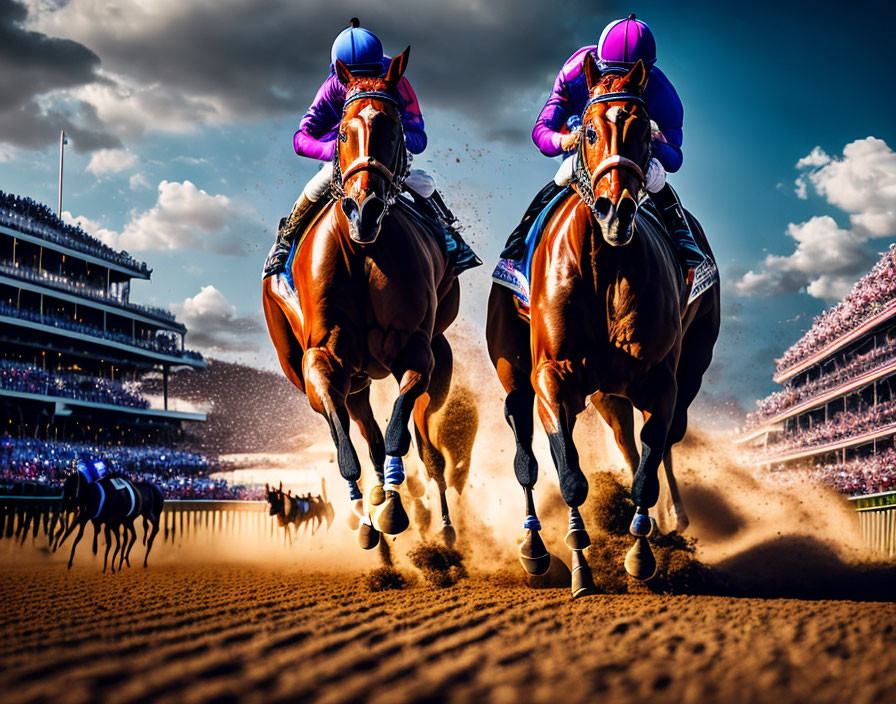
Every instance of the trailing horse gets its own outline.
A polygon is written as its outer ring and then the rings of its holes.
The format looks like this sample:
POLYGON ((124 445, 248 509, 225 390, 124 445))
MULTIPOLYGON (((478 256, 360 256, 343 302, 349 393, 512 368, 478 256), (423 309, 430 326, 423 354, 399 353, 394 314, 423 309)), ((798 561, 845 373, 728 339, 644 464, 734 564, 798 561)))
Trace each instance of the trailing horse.
MULTIPOLYGON (((610 427, 633 472, 632 497, 637 509, 630 529, 637 541, 625 560, 626 571, 643 580, 653 576, 656 564, 647 540, 655 525, 648 513, 659 497, 658 467, 664 457, 673 510, 684 516, 672 470, 671 447, 685 436, 688 407, 695 397, 710 361, 719 326, 719 285, 714 285, 689 303, 690 281, 685 282, 675 253, 658 217, 636 199, 643 191, 651 137, 650 119, 641 96, 649 76, 641 61, 627 74, 609 73, 601 75, 590 55, 584 65, 591 99, 583 115, 575 186, 549 217, 532 258, 530 320, 526 318, 511 290, 494 283, 489 300, 487 334, 490 356, 506 392, 505 414, 516 438, 515 474, 525 490, 527 515, 520 559, 528 573, 544 574, 551 558, 542 540, 532 492, 537 476, 537 464, 531 448, 533 401, 548 437, 563 497, 569 508, 569 529, 565 541, 572 552, 574 597, 594 592, 594 585, 583 551, 590 543, 579 509, 589 490, 572 437, 574 423, 590 398, 610 427), (644 414, 640 453, 634 441, 633 406, 644 414)), ((703 251, 712 254, 699 223, 689 215, 689 222, 703 251)))
POLYGON ((70 534, 78 527, 78 532, 73 543, 67 568, 71 569, 76 548, 83 535, 87 523, 93 521, 96 529, 103 525, 106 545, 103 572, 107 568, 112 535, 117 543, 112 558, 112 571, 115 572, 115 559, 122 547, 120 529, 123 524, 131 523, 143 512, 143 493, 127 478, 116 476, 107 476, 93 483, 89 482, 82 472, 74 470, 66 478, 63 486, 62 511, 74 516, 68 527, 62 526, 54 550, 63 544, 70 534))
POLYGON ((384 78, 356 77, 338 60, 336 70, 347 92, 334 161, 333 200, 323 207, 294 245, 284 272, 264 279, 263 304, 267 325, 285 375, 308 396, 312 408, 327 420, 335 446, 341 475, 349 483, 349 496, 359 520, 359 543, 365 550, 377 546, 381 532, 394 535, 403 532, 410 524, 398 491, 405 478, 403 459, 412 444, 408 425, 413 415, 420 442, 417 448, 432 477, 444 472, 443 446, 433 442, 428 421, 447 399, 453 368, 451 349, 443 333, 456 318, 461 291, 441 239, 431 231, 431 224, 401 195, 409 164, 395 89, 408 64, 409 49, 393 59, 384 78), (370 404, 369 382, 392 375, 400 385, 385 437, 377 425, 370 404), (365 508, 360 484, 361 466, 349 436, 349 419, 354 420, 367 444, 378 482, 365 508))

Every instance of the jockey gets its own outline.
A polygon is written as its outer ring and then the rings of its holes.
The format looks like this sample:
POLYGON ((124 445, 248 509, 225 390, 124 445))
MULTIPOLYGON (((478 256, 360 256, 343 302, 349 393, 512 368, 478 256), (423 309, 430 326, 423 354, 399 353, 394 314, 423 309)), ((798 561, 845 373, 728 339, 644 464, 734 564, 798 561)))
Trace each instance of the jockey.
MULTIPOLYGON (((336 138, 343 113, 346 91, 336 74, 336 60, 341 60, 354 75, 382 76, 388 69, 390 58, 384 56, 381 42, 371 31, 360 27, 358 18, 352 18, 351 25, 337 36, 332 46, 330 72, 301 121, 294 135, 293 146, 297 155, 320 160, 325 163, 304 188, 289 217, 281 220, 277 239, 265 264, 263 277, 267 277, 281 270, 289 254, 294 237, 307 225, 306 220, 318 200, 328 192, 332 181, 336 138)), ((422 197, 422 203, 431 211, 430 215, 441 221, 446 239, 446 245, 456 274, 482 263, 458 233, 459 225, 436 189, 433 178, 421 169, 412 169, 405 180, 405 185, 415 194, 422 197)), ((402 77, 397 86, 406 148, 412 155, 421 153, 427 144, 424 122, 416 96, 406 77, 402 77)))
POLYGON ((575 156, 580 134, 581 116, 590 97, 584 75, 584 61, 587 53, 592 52, 601 71, 629 71, 639 59, 650 69, 650 78, 643 94, 650 117, 658 129, 653 131, 652 156, 647 170, 645 188, 657 206, 678 248, 679 257, 685 270, 696 269, 706 258, 695 242, 676 193, 666 182, 666 174, 676 172, 682 165, 682 138, 683 106, 671 82, 656 66, 656 49, 654 37, 647 24, 632 16, 611 22, 603 31, 598 44, 581 48, 569 58, 556 78, 552 92, 536 121, 532 134, 533 142, 543 154, 550 157, 564 155, 564 161, 553 180, 536 196, 519 226, 512 234, 501 257, 520 260, 529 226, 544 206, 572 180, 575 168, 575 156))

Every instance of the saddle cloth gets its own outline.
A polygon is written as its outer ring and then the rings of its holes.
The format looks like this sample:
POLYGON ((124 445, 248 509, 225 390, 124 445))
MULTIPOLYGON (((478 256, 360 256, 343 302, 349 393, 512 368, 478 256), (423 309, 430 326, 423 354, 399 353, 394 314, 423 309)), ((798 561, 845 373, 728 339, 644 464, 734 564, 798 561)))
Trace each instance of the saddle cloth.
MULTIPOLYGON (((530 308, 531 270, 534 252, 543 234, 546 223, 571 190, 568 186, 551 200, 532 223, 525 242, 525 256, 519 260, 507 258, 500 258, 492 274, 492 281, 509 289, 514 293, 518 308, 523 315, 528 316, 530 308)), ((708 255, 703 263, 696 269, 694 279, 686 305, 697 299, 720 280, 717 265, 708 255)), ((666 232, 663 222, 653 203, 648 197, 639 204, 638 214, 651 220, 660 232, 666 232)), ((666 238, 667 244, 674 249, 670 239, 666 238)))

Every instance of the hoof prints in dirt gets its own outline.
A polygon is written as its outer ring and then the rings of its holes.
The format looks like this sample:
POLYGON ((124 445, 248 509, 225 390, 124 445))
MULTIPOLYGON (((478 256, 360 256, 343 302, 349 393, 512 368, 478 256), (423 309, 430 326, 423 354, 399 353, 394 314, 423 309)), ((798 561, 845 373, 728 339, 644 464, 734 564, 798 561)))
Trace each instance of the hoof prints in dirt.
POLYGON ((450 587, 466 576, 466 571, 461 553, 454 549, 431 543, 422 543, 409 552, 408 556, 413 564, 421 571, 426 581, 433 586, 441 588, 450 587))

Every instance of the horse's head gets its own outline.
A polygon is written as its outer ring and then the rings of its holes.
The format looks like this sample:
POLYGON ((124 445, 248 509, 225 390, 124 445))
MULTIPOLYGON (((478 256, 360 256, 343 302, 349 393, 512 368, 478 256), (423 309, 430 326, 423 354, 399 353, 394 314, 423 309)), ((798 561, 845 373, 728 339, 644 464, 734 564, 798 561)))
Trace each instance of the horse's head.
POLYGON ((83 474, 75 468, 66 477, 63 485, 62 498, 62 508, 66 511, 71 511, 83 504, 88 499, 87 488, 88 484, 83 474))
POLYGON ((335 160, 334 185, 342 190, 341 209, 348 223, 351 238, 362 245, 374 242, 379 234, 382 222, 391 204, 400 192, 408 162, 396 88, 406 69, 410 48, 392 60, 384 77, 354 76, 344 63, 336 60, 337 76, 346 88, 346 100, 338 136, 335 160))
POLYGON ((583 132, 580 140, 579 167, 576 176, 579 193, 589 207, 604 240, 611 246, 622 246, 631 242, 638 197, 645 184, 645 175, 650 157, 651 124, 642 95, 649 76, 648 70, 641 60, 626 74, 615 72, 601 74, 592 56, 587 54, 584 68, 590 99, 582 116, 583 132))
POLYGON ((269 504, 269 515, 272 516, 283 514, 284 510, 284 503, 282 490, 276 490, 265 484, 266 497, 269 504))

